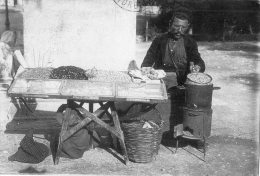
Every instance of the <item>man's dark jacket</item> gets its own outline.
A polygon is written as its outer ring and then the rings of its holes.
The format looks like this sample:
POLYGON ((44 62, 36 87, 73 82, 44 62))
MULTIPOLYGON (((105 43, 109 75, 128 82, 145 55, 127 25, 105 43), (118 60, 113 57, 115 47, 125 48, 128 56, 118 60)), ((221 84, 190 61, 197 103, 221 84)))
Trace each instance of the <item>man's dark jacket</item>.
MULTIPOLYGON (((145 57, 141 66, 142 67, 149 67, 153 66, 156 69, 162 69, 167 71, 171 71, 171 66, 172 67, 175 67, 172 65, 168 66, 164 65, 163 60, 165 53, 168 39, 170 38, 170 34, 169 33, 165 33, 155 38, 150 47, 145 57)), ((203 60, 202 60, 198 51, 198 47, 196 42, 190 37, 185 35, 184 37, 183 35, 184 41, 184 46, 186 51, 187 61, 187 67, 185 71, 187 74, 189 71, 189 63, 193 61, 195 65, 199 65, 201 69, 200 72, 204 72, 205 68, 205 64, 203 60)), ((172 68, 172 71, 175 72, 175 68, 172 68)))

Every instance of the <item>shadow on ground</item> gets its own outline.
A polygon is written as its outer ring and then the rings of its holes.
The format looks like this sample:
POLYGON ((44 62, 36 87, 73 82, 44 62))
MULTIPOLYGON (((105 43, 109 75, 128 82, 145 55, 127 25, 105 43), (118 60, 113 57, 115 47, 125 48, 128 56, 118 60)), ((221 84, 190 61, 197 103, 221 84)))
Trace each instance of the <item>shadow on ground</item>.
POLYGON ((35 168, 31 166, 29 166, 29 167, 19 171, 19 173, 26 174, 41 174, 46 173, 46 170, 45 169, 41 170, 40 171, 35 168))
POLYGON ((191 140, 185 139, 180 137, 176 138, 173 137, 173 132, 169 131, 165 132, 164 132, 162 137, 161 144, 165 146, 166 147, 172 147, 177 149, 178 148, 187 147, 185 146, 190 146, 195 148, 200 149, 203 147, 198 145, 200 145, 203 143, 197 143, 200 141, 196 140, 191 140))
POLYGON ((240 74, 231 76, 229 77, 233 80, 239 80, 241 84, 243 84, 249 86, 253 92, 255 92, 259 91, 260 79, 259 80, 260 75, 256 73, 251 73, 247 74, 240 74))
MULTIPOLYGON (((249 146, 255 148, 257 147, 257 142, 252 139, 245 139, 236 137, 226 136, 210 136, 207 140, 207 142, 209 145, 214 144, 221 144, 238 145, 249 146)), ((169 132, 165 132, 163 135, 161 143, 163 145, 166 147, 176 147, 176 140, 169 132)), ((179 138, 179 147, 185 147, 189 145, 190 146, 195 147, 193 141, 195 140, 187 140, 179 138)))
POLYGON ((227 79, 227 77, 222 78, 221 80, 224 82, 229 83, 227 84, 234 83, 238 82, 238 83, 248 87, 249 89, 253 94, 253 98, 257 97, 255 96, 260 90, 260 74, 258 73, 254 73, 250 72, 252 73, 240 74, 230 75, 227 79))

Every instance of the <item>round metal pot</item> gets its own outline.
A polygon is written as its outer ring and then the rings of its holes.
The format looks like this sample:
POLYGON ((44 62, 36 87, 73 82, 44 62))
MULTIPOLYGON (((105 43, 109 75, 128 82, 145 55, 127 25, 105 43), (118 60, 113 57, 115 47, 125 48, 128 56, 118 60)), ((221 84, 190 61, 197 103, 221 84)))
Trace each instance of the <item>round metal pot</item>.
POLYGON ((221 89, 218 87, 213 87, 213 84, 185 84, 185 103, 187 107, 196 108, 211 108, 212 102, 212 98, 213 90, 221 89))

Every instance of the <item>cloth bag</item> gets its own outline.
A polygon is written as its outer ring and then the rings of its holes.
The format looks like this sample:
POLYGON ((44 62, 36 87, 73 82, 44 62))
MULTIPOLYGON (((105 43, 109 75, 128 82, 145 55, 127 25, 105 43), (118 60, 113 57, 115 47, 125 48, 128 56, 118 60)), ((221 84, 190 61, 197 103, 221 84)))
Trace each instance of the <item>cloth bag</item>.
MULTIPOLYGON (((65 158, 76 159, 80 158, 83 156, 84 152, 90 149, 90 137, 91 137, 87 129, 84 127, 74 134, 69 138, 61 144, 60 149, 61 151, 60 156, 65 158)), ((75 110, 73 110, 72 109, 71 114, 69 121, 69 125, 68 130, 79 123, 81 120, 79 112, 75 110)), ((63 113, 59 113, 59 115, 60 119, 57 119, 60 124, 61 124, 64 117, 64 115, 63 113)))

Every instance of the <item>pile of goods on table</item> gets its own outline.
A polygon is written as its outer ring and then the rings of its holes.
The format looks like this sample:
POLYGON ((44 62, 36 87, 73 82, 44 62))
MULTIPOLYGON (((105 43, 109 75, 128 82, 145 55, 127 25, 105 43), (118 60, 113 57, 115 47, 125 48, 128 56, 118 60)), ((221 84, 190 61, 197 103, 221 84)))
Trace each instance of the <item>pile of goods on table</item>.
POLYGON ((163 70, 156 70, 152 67, 142 67, 140 70, 137 66, 136 62, 134 60, 132 61, 131 61, 128 68, 128 72, 129 74, 133 79, 135 82, 138 79, 145 82, 151 80, 158 80, 163 78, 167 75, 166 74, 163 70))
POLYGON ((46 68, 36 67, 38 68, 34 68, 23 71, 22 73, 18 75, 18 78, 27 79, 49 79, 51 73, 53 69, 54 68, 44 67, 46 68))
POLYGON ((119 71, 105 70, 97 70, 96 68, 88 69, 85 70, 81 68, 74 66, 61 66, 57 68, 43 67, 38 67, 25 70, 25 71, 18 75, 18 78, 29 79, 64 79, 87 80, 92 81, 115 82, 132 82, 137 79, 144 81, 153 80, 157 80, 162 79, 166 75, 164 71, 162 70, 156 70, 151 67, 144 67, 140 69, 132 69, 128 70, 128 72, 119 71))
POLYGON ((57 68, 56 68, 51 71, 50 78, 53 79, 73 79, 82 80, 86 80, 89 78, 85 75, 85 71, 83 69, 73 66, 62 66, 57 68))
POLYGON ((93 69, 87 69, 85 73, 87 77, 88 77, 90 81, 96 81, 113 82, 131 82, 131 78, 127 73, 127 72, 118 71, 106 70, 98 70, 95 68, 91 68, 93 69))
POLYGON ((163 78, 167 75, 166 74, 163 70, 155 70, 154 68, 150 67, 144 67, 139 70, 135 69, 137 70, 130 70, 129 73, 132 77, 137 78, 138 78, 145 81, 150 80, 158 80, 163 78))
POLYGON ((60 66, 62 67, 54 68, 46 67, 44 68, 38 67, 25 70, 25 71, 18 75, 18 78, 29 79, 44 79, 42 80, 49 79, 65 79, 84 80, 94 81, 115 82, 131 82, 131 78, 127 73, 127 72, 114 71, 100 70, 94 69, 96 68, 85 70, 81 68, 73 66, 60 66))

